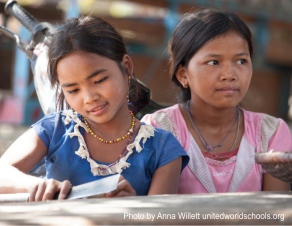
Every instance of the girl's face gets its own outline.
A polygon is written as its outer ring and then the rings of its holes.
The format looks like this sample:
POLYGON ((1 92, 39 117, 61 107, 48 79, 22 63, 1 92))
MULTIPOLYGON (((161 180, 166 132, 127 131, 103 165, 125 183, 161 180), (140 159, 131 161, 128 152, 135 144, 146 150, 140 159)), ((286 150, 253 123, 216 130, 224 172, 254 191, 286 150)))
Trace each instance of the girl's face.
POLYGON ((180 67, 177 73, 177 77, 182 84, 187 84, 191 90, 191 97, 195 104, 196 105, 201 104, 211 106, 217 108, 227 108, 237 106, 243 99, 248 89, 252 75, 252 64, 247 41, 235 32, 231 31, 212 40, 202 47, 191 59, 187 67, 180 67))
MULTIPOLYGON (((58 79, 63 92, 68 103, 73 109, 85 117, 97 123, 104 123, 109 121, 115 117, 123 109, 128 115, 127 97, 129 88, 128 81, 128 76, 124 75, 116 62, 105 57, 96 54, 78 51, 70 54, 58 62, 57 69, 58 79)), ((129 56, 125 55, 122 62, 122 66, 131 74, 132 70, 132 62, 129 56)))

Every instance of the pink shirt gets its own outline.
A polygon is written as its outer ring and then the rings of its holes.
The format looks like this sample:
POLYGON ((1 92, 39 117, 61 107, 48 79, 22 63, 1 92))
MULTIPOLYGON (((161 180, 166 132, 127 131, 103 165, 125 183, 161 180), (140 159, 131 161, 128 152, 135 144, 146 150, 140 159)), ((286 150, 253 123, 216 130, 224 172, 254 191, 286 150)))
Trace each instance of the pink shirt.
POLYGON ((241 109, 243 112, 245 130, 239 147, 238 154, 224 161, 217 161, 204 156, 188 130, 182 115, 177 104, 175 105, 158 111, 152 114, 145 115, 142 120, 146 123, 171 131, 181 144, 189 155, 190 159, 188 166, 183 171, 180 178, 179 191, 180 194, 225 192, 241 192, 262 191, 262 174, 264 173, 260 164, 255 163, 255 152, 265 152, 273 149, 276 151, 292 151, 292 138, 290 130, 287 124, 281 119, 270 116, 266 114, 252 112, 241 109))

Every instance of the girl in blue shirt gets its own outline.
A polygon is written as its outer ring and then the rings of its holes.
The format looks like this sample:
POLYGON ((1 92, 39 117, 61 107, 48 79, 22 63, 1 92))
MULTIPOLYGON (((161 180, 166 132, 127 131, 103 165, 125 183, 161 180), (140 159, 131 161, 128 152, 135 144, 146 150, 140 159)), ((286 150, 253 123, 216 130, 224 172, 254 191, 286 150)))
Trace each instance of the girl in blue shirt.
POLYGON ((1 158, 1 167, 6 170, 9 180, 2 179, 0 192, 30 192, 30 201, 51 200, 56 192, 60 192, 59 199, 65 199, 72 185, 77 185, 99 179, 114 174, 121 173, 122 177, 115 191, 105 194, 109 197, 136 195, 170 194, 177 193, 180 171, 187 165, 188 157, 181 146, 171 133, 153 127, 140 122, 128 108, 130 81, 134 79, 134 70, 132 61, 127 52, 122 38, 114 28, 102 19, 87 16, 68 20, 54 35, 48 52, 49 61, 48 65, 51 85, 60 91, 57 98, 60 109, 69 108, 69 110, 60 111, 46 116, 36 123, 11 146, 1 158), (46 167, 46 179, 33 177, 26 174, 45 157, 46 167))

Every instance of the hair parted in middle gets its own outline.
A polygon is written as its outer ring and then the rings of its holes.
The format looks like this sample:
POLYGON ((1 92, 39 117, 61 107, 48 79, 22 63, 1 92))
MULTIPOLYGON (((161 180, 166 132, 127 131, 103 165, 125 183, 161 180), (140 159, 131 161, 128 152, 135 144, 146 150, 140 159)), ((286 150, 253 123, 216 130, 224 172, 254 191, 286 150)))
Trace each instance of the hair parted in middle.
POLYGON ((235 14, 231 12, 226 12, 211 8, 197 10, 185 14, 174 31, 169 42, 168 49, 170 56, 170 73, 171 79, 176 85, 180 87, 179 101, 185 102, 191 98, 190 88, 184 88, 177 78, 176 73, 180 66, 187 66, 192 57, 206 44, 217 37, 225 34, 231 31, 238 33, 243 39, 247 41, 250 55, 252 58, 253 52, 252 35, 250 30, 246 24, 235 14))
POLYGON ((57 66, 59 61, 71 53, 77 51, 82 51, 97 54, 115 61, 125 76, 129 76, 132 80, 131 83, 134 83, 134 89, 130 90, 134 93, 138 93, 137 80, 133 81, 134 74, 130 75, 128 71, 121 64, 124 55, 127 54, 127 49, 122 37, 113 26, 101 18, 89 16, 81 16, 83 17, 73 18, 68 20, 58 28, 58 30, 53 35, 49 48, 48 56, 49 60, 48 65, 48 73, 52 87, 57 86, 56 101, 57 109, 64 109, 64 103, 68 107, 70 107, 66 101, 64 95, 61 91, 59 85, 57 71, 57 66))

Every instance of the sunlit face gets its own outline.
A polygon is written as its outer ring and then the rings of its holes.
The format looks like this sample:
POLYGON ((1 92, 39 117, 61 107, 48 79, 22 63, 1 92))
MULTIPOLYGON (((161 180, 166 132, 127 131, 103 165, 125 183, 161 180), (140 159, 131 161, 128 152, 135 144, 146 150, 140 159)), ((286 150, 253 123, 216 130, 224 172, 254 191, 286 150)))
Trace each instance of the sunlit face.
MULTIPOLYGON (((123 108, 123 110, 127 109, 127 96, 129 87, 128 84, 128 76, 124 75, 115 61, 109 59, 96 54, 78 51, 71 54, 60 60, 57 66, 57 72, 59 81, 68 104, 76 111, 85 117, 97 123, 104 123, 113 119, 123 108)), ((129 58, 124 57, 124 65, 128 65, 129 58)))
POLYGON ((252 64, 247 41, 236 33, 231 31, 210 41, 199 50, 191 59, 187 67, 182 67, 178 70, 177 77, 182 84, 187 83, 191 90, 191 95, 196 104, 197 105, 201 104, 219 108, 227 108, 237 106, 242 100, 246 94, 252 77, 252 64))

